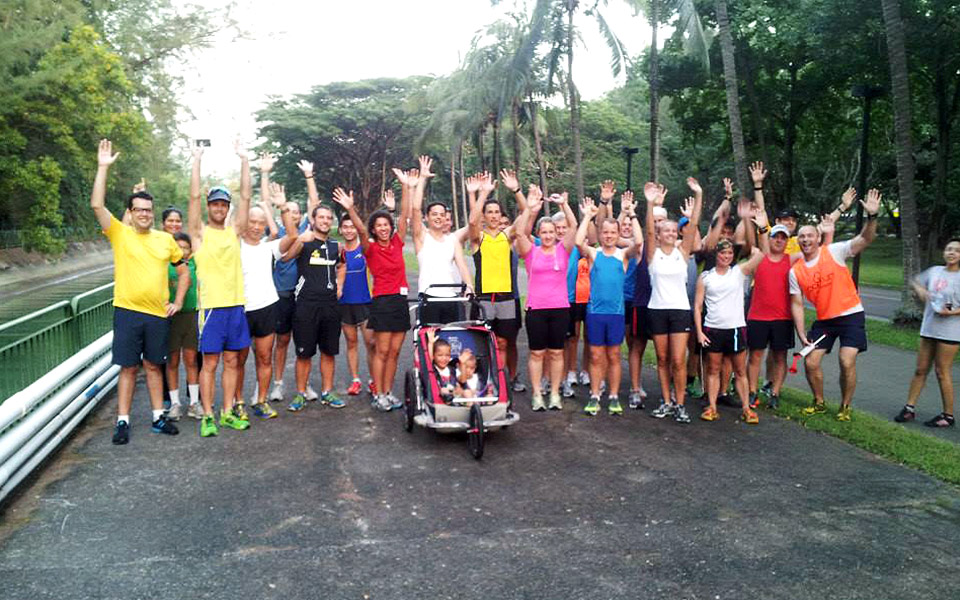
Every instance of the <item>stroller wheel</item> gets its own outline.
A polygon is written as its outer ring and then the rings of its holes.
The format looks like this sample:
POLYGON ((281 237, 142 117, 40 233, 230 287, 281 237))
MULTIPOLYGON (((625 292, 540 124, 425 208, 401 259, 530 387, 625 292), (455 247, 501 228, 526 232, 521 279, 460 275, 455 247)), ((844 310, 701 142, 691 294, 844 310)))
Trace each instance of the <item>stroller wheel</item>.
POLYGON ((469 419, 468 442, 470 452, 473 457, 478 460, 483 457, 484 447, 484 429, 482 413, 479 405, 475 404, 471 407, 469 419))
POLYGON ((405 386, 403 414, 403 425, 406 432, 411 432, 414 424, 414 419, 416 408, 417 396, 416 375, 412 369, 406 373, 405 380, 405 386))

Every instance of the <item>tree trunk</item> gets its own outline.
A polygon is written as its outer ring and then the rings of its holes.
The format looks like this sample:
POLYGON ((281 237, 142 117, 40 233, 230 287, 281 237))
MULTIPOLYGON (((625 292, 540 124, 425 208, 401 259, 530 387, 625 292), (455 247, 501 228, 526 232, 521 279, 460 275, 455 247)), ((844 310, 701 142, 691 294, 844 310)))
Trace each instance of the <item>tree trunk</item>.
POLYGON ((794 153, 796 141, 797 123, 797 104, 795 94, 798 66, 792 61, 788 66, 790 78, 790 85, 788 95, 788 103, 786 119, 784 125, 785 142, 783 172, 783 207, 793 207, 793 198, 792 194, 794 181, 793 175, 794 171, 794 153))
POLYGON ((901 304, 896 321, 918 321, 921 315, 920 307, 910 291, 910 283, 919 270, 918 222, 915 189, 915 166, 912 146, 910 100, 908 70, 903 23, 901 17, 899 0, 881 0, 891 77, 891 91, 893 100, 897 167, 903 254, 903 290, 901 296, 901 304))
POLYGON ((650 99, 650 181, 659 181, 659 157, 660 147, 659 124, 659 59, 658 48, 659 0, 650 0, 650 20, 652 31, 652 38, 650 54, 649 80, 648 80, 650 99))
MULTIPOLYGON (((768 168, 770 164, 766 133, 766 123, 761 118, 762 112, 754 83, 755 79, 755 72, 749 46, 745 43, 738 46, 741 50, 740 54, 745 75, 745 90, 750 109, 752 123, 759 143, 761 159, 768 168)), ((764 193, 765 205, 775 214, 778 208, 777 197, 769 184, 764 193)))
POLYGON ((470 208, 468 205, 468 196, 466 188, 466 178, 463 154, 464 141, 461 139, 458 146, 458 159, 460 174, 461 195, 461 199, 463 203, 464 225, 469 217, 470 208))
POLYGON ((492 174, 494 182, 500 188, 499 178, 499 174, 501 166, 500 147, 500 117, 499 113, 494 115, 493 122, 493 146, 491 154, 492 174))
POLYGON ((514 99, 512 106, 511 116, 512 120, 512 142, 514 169, 519 180, 522 181, 521 168, 521 155, 519 114, 520 108, 520 100, 514 99))
POLYGON ((716 7, 726 92, 728 112, 735 166, 736 178, 741 194, 745 195, 752 187, 747 172, 747 162, 739 104, 739 95, 733 42, 727 10, 727 0, 716 0, 716 7))
POLYGON ((484 154, 484 138, 486 127, 485 121, 479 128, 477 135, 477 140, 476 147, 480 163, 480 171, 483 172, 487 171, 486 164, 486 158, 484 154))
POLYGON ((576 202, 579 203, 584 196, 584 186, 582 168, 582 156, 580 140, 580 118, 578 93, 573 78, 574 36, 573 16, 579 0, 567 0, 568 22, 567 41, 568 75, 568 88, 570 115, 570 122, 573 146, 576 180, 576 202))
POLYGON ((531 123, 539 177, 540 186, 544 197, 549 196, 547 185, 546 169, 541 139, 538 128, 538 116, 537 105, 531 98, 529 102, 531 123))
MULTIPOLYGON (((934 202, 929 214, 938 216, 945 214, 947 203, 947 188, 950 165, 952 134, 952 126, 960 104, 960 79, 954 73, 948 72, 946 49, 941 46, 938 50, 938 55, 934 85, 934 93, 936 101, 937 125, 937 149, 936 153, 934 202), (950 90, 951 80, 954 86, 951 94, 950 90)), ((945 243, 945 228, 946 220, 942 218, 932 219, 935 234, 925 238, 927 247, 924 253, 928 262, 935 260, 939 250, 945 243)))

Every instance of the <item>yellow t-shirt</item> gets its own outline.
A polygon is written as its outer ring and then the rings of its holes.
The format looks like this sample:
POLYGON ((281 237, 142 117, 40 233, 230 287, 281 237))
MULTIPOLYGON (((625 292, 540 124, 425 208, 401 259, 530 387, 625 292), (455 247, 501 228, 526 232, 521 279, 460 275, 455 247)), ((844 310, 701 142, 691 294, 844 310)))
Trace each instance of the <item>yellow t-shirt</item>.
POLYGON ((511 244, 505 233, 501 231, 495 236, 490 236, 485 232, 481 232, 481 241, 479 245, 480 267, 479 288, 477 292, 482 294, 497 293, 512 293, 511 262, 511 244))
POLYGON ((796 236, 791 236, 788 240, 785 249, 785 254, 789 256, 789 255, 794 254, 800 252, 800 247, 796 236))
POLYGON ((168 277, 168 264, 181 261, 182 251, 171 235, 165 232, 154 230, 141 234, 112 216, 110 227, 103 232, 110 242, 113 249, 115 281, 113 306, 166 318, 166 304, 169 298, 168 277))
POLYGON ((228 226, 223 229, 208 227, 204 228, 200 247, 193 257, 196 265, 198 284, 199 308, 204 309, 238 306, 243 306, 245 302, 243 278, 240 251, 240 241, 232 226, 228 226))

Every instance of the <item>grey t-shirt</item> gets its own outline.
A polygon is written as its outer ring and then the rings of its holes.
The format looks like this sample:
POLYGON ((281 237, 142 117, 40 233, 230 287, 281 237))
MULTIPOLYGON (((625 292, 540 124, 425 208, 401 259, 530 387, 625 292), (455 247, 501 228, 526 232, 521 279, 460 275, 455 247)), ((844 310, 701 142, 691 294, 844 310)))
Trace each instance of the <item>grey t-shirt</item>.
POLYGON ((937 311, 946 308, 948 304, 953 308, 960 308, 960 271, 954 272, 947 271, 945 266, 933 266, 917 276, 917 282, 928 290, 930 297, 925 306, 920 335, 926 337, 949 341, 960 342, 960 315, 946 316, 937 314, 937 311))

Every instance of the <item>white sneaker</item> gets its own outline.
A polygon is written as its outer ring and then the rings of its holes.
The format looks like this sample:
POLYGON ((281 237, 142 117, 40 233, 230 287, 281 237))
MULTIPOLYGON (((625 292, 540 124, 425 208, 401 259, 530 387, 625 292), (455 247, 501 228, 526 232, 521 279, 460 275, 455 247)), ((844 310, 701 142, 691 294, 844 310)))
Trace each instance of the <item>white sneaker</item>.
POLYGON ((186 412, 187 416, 193 418, 197 420, 201 420, 203 418, 204 414, 201 403, 191 403, 188 407, 186 412))
POLYGON ((316 401, 319 397, 316 391, 308 384, 306 388, 305 395, 305 399, 309 401, 316 401))
POLYGON ((383 412, 388 412, 393 409, 393 405, 388 395, 382 394, 376 397, 376 408, 383 412))
POLYGON ((564 382, 567 385, 572 386, 578 384, 577 374, 573 371, 569 371, 564 382))
POLYGON ((579 381, 580 385, 586 386, 590 385, 591 381, 589 373, 585 371, 581 371, 579 375, 579 381))
POLYGON ((179 421, 181 417, 181 403, 171 403, 171 407, 167 410, 166 415, 167 419, 171 421, 179 421))
POLYGON ((572 398, 575 396, 575 392, 573 388, 573 385, 568 378, 563 383, 561 387, 561 393, 564 398, 572 398))
POLYGON ((521 393, 525 392, 527 388, 523 382, 518 379, 520 378, 515 378, 512 382, 512 389, 514 392, 521 393))
POLYGON ((284 390, 283 381, 275 381, 268 397, 270 401, 282 401, 284 396, 284 390))
POLYGON ((647 397, 647 393, 643 387, 641 386, 639 390, 639 394, 640 398, 645 400, 647 397))

